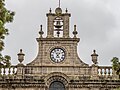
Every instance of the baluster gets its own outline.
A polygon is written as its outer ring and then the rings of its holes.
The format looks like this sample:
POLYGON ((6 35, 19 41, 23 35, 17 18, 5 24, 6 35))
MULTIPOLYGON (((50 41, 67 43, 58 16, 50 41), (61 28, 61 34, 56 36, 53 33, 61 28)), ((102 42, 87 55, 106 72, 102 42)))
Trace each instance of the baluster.
POLYGON ((14 76, 15 73, 15 67, 13 67, 13 71, 12 72, 14 76))
POLYGON ((99 68, 97 73, 98 73, 99 76, 99 68))
POLYGON ((3 75, 5 76, 6 75, 6 71, 4 66, 3 71, 3 75))
POLYGON ((107 73, 106 68, 104 68, 104 76, 108 76, 106 75, 107 73))
POLYGON ((10 66, 8 70, 8 75, 10 75, 11 71, 11 70, 10 66))
POLYGON ((108 68, 108 76, 110 76, 111 72, 110 73, 110 68, 108 68))
POLYGON ((102 69, 101 67, 101 69, 100 73, 102 77, 103 74, 102 69))
POLYGON ((2 76, 2 68, 0 68, 0 76, 2 76))

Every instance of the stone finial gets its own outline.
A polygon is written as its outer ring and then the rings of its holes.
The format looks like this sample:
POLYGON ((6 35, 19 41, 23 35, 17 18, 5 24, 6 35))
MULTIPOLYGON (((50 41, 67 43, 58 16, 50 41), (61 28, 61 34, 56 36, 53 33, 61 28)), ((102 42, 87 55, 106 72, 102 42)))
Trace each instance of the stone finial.
POLYGON ((62 9, 59 7, 55 9, 55 12, 57 16, 60 16, 62 13, 62 9))
POLYGON ((93 50, 93 54, 91 55, 92 59, 92 61, 94 64, 94 65, 98 64, 98 59, 97 61, 98 54, 96 54, 96 50, 93 50))
POLYGON ((75 39, 76 37, 76 36, 78 33, 76 29, 76 25, 74 25, 74 30, 73 33, 75 39))
POLYGON ((18 55, 18 59, 20 63, 22 63, 24 59, 25 54, 22 52, 22 49, 20 49, 20 53, 16 54, 18 55))
POLYGON ((49 13, 53 12, 52 11, 50 7, 49 13))
POLYGON ((68 9, 66 8, 65 12, 68 13, 68 9))
POLYGON ((43 36, 44 32, 42 30, 42 25, 40 25, 41 30, 39 31, 40 37, 41 39, 43 36))

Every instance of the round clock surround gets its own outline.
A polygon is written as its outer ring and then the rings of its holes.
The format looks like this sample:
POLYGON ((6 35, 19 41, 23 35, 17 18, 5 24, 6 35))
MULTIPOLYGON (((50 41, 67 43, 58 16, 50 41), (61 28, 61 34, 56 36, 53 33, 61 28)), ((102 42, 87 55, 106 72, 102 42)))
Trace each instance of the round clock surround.
POLYGON ((50 57, 53 62, 58 63, 64 61, 65 57, 65 50, 62 48, 53 48, 50 53, 50 57))

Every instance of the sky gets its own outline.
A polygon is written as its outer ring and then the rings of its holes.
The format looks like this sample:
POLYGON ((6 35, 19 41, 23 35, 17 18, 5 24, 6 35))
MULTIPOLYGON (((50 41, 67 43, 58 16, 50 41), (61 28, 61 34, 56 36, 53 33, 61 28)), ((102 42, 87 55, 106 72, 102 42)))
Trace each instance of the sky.
MULTIPOLYGON (((91 53, 92 55, 94 48, 99 56, 98 57, 98 65, 111 65, 111 58, 116 57, 120 58, 120 0, 61 0, 61 7, 63 11, 63 13, 67 7, 69 13, 71 13, 70 24, 70 33, 72 33, 73 29, 73 25, 77 25, 77 30, 79 34, 76 36, 81 39, 78 45, 78 54, 81 59, 86 63, 91 65, 92 64, 91 57, 91 53)), ((5 42, 5 48, 3 52, 3 54, 7 54, 11 56, 12 60, 10 61, 15 65, 19 63, 18 60, 17 54, 18 54, 20 49, 23 49, 23 53, 25 54, 25 59, 22 63, 26 64, 34 60, 37 55, 38 51, 38 44, 36 40, 39 36, 38 32, 39 32, 40 28, 39 28, 42 23, 43 27, 43 31, 45 32, 44 37, 46 37, 47 26, 47 22, 46 13, 48 13, 50 8, 51 8, 53 13, 56 7, 57 8, 59 4, 58 3, 59 0, 6 0, 6 7, 10 10, 14 11, 16 13, 14 19, 13 23, 6 24, 6 26, 9 30, 10 35, 6 37, 5 42)))

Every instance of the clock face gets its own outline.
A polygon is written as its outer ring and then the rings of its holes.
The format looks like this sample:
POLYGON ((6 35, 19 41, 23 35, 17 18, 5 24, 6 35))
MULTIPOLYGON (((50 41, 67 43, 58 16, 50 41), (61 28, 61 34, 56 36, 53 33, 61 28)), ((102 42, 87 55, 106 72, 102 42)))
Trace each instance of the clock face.
POLYGON ((51 60, 57 63, 63 61, 65 58, 65 51, 63 49, 59 48, 54 48, 51 52, 50 54, 51 60))

